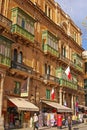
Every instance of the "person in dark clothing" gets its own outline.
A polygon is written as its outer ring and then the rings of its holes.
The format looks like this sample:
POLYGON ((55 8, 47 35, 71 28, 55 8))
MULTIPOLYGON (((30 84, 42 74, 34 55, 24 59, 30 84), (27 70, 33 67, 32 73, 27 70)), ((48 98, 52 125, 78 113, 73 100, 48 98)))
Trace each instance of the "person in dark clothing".
POLYGON ((65 127, 69 126, 68 125, 68 116, 69 115, 65 114, 65 127))
POLYGON ((71 130, 72 128, 72 118, 70 114, 68 117, 68 130, 71 130))

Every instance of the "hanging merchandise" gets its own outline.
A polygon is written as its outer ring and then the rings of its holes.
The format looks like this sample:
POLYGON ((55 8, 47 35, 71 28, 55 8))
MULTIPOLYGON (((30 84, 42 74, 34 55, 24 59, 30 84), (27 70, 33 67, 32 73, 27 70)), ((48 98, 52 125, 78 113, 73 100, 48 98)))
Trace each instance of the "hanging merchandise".
POLYGON ((47 116, 47 126, 50 126, 50 113, 48 113, 47 116))
POLYGON ((39 119, 39 127, 43 127, 43 122, 44 116, 43 118, 43 114, 40 110, 40 113, 38 117, 39 119))
POLYGON ((54 126, 55 122, 54 113, 50 113, 50 125, 53 126, 54 126))

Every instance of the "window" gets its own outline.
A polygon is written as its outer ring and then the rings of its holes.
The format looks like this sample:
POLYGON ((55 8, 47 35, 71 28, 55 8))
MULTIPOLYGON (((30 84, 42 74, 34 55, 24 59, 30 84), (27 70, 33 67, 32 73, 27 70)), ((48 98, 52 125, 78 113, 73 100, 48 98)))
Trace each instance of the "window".
POLYGON ((25 22, 23 18, 22 21, 21 25, 24 29, 25 27, 25 22))
POLYGON ((76 59, 74 59, 74 64, 76 64, 76 59))
POLYGON ((74 34, 74 39, 76 42, 76 32, 74 32, 73 36, 74 34))
POLYGON ((50 74, 50 65, 48 65, 47 70, 47 74, 51 75, 50 74))
POLYGON ((16 63, 17 61, 17 49, 14 49, 14 54, 13 59, 16 63))
POLYGON ((48 17, 50 17, 51 13, 50 7, 48 10, 48 17))
POLYGON ((22 53, 21 51, 18 55, 18 63, 22 63, 22 56, 23 58, 22 53))
POLYGON ((87 73, 87 62, 85 62, 85 73, 87 73))
POLYGON ((46 89, 46 99, 50 99, 50 90, 46 89))
POLYGON ((84 79, 84 88, 87 88, 87 79, 84 79))
POLYGON ((45 74, 49 74, 50 76, 50 65, 45 64, 45 74))
POLYGON ((18 15, 17 22, 19 26, 21 26, 22 20, 23 19, 19 16, 21 15, 18 15))
POLYGON ((66 57, 66 46, 65 48, 62 44, 61 49, 61 55, 65 57, 66 57))
POLYGON ((47 5, 45 5, 45 13, 47 16, 47 5))
POLYGON ((45 62, 45 74, 47 74, 47 64, 45 62))
POLYGON ((15 83, 14 94, 16 94, 20 95, 20 84, 21 86, 20 82, 16 82, 15 80, 15 83))
POLYGON ((63 56, 66 57, 66 47, 64 47, 63 52, 63 56))

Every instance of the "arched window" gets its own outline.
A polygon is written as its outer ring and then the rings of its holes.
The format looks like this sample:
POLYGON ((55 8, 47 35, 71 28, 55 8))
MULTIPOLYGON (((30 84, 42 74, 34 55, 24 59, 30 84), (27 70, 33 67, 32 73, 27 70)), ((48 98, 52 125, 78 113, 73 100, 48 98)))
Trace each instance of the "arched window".
POLYGON ((18 55, 18 63, 22 63, 23 55, 21 51, 18 55))
POLYGON ((66 47, 62 45, 61 48, 61 55, 65 57, 66 57, 66 47))
POLYGON ((17 61, 17 49, 14 49, 13 59, 16 63, 17 61))

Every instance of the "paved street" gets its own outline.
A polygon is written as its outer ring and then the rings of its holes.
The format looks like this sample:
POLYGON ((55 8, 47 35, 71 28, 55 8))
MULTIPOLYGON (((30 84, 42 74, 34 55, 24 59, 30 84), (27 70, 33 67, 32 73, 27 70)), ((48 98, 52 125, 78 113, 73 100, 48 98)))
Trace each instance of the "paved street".
MULTIPOLYGON (((87 118, 85 118, 84 121, 85 122, 80 124, 74 125, 72 126, 72 130, 87 130, 87 118)), ((38 129, 40 130, 67 130, 69 129, 64 127, 66 126, 62 126, 62 129, 61 129, 57 127, 44 127, 38 129)), ((21 129, 12 129, 15 130, 33 130, 33 128, 23 128, 21 129)), ((36 130, 37 130, 37 129, 36 128, 36 130)))
MULTIPOLYGON (((73 126, 72 129, 73 130, 87 130, 87 124, 83 123, 83 124, 73 126)), ((63 127, 62 129, 55 127, 51 127, 53 128, 45 128, 40 130, 68 130, 68 128, 63 127)))
MULTIPOLYGON (((87 123, 81 123, 83 124, 76 125, 72 127, 72 130, 87 130, 87 123)), ((39 128, 39 130, 68 130, 68 128, 65 128, 63 125, 62 129, 55 127, 47 128, 49 127, 39 128)), ((25 128, 23 129, 14 129, 17 130, 34 130, 31 128, 25 128)))

